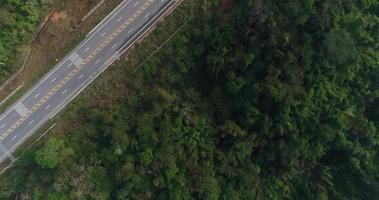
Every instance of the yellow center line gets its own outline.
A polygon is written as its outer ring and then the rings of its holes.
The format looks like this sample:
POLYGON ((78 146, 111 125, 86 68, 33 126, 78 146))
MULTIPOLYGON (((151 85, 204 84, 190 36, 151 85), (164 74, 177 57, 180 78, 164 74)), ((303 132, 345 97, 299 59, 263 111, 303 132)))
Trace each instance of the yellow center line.
POLYGON ((127 21, 123 24, 110 36, 97 48, 78 66, 69 74, 61 81, 45 96, 39 101, 23 116, 17 121, 8 129, 0 135, 0 141, 4 140, 9 135, 23 122, 32 114, 39 108, 54 94, 66 83, 76 74, 87 64, 107 45, 117 36, 139 16, 154 0, 148 0, 145 4, 138 9, 131 17, 129 17, 127 21))

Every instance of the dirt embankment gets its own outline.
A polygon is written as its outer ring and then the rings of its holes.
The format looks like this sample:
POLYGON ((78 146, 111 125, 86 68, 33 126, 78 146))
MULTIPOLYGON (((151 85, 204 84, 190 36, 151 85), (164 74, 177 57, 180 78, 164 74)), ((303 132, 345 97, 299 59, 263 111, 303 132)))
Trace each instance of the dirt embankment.
POLYGON ((63 11, 54 11, 50 18, 53 23, 57 23, 61 20, 64 20, 68 15, 66 10, 61 10, 63 11))
POLYGON ((46 73, 80 41, 83 39, 84 35, 114 8, 122 0, 107 1, 95 12, 82 23, 81 20, 98 2, 98 0, 62 0, 62 7, 59 11, 52 8, 52 11, 47 16, 43 27, 38 33, 30 45, 30 53, 25 61, 24 66, 20 71, 12 76, 0 89, 0 100, 5 98, 20 85, 24 83, 24 86, 21 91, 22 92, 28 89, 46 73))

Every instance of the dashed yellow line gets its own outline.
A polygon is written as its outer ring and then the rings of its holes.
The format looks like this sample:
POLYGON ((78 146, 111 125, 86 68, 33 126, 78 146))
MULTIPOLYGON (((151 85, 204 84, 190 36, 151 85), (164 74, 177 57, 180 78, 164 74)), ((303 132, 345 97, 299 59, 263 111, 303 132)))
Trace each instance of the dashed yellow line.
POLYGON ((32 114, 39 108, 54 94, 66 83, 76 74, 87 64, 107 45, 117 36, 129 25, 155 0, 149 0, 141 7, 123 24, 97 48, 78 66, 69 74, 61 81, 45 96, 39 101, 23 116, 17 121, 8 129, 0 135, 0 141, 4 140, 7 137, 22 123, 32 114))

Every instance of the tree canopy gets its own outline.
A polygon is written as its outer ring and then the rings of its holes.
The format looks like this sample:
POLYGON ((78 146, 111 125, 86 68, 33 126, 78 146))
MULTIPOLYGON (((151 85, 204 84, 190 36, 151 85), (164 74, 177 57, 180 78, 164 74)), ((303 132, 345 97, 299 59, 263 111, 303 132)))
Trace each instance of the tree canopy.
MULTIPOLYGON (((304 199, 379 199, 379 113, 379 55, 378 51, 379 23, 379 1, 331 0, 281 0, 234 0, 230 10, 219 9, 220 1, 214 1, 212 5, 200 0, 194 2, 194 17, 184 30, 148 61, 142 68, 132 75, 126 70, 121 74, 113 73, 113 78, 122 77, 117 83, 126 87, 125 91, 120 93, 113 104, 102 107, 78 105, 71 108, 76 114, 64 116, 80 124, 79 128, 66 132, 64 136, 54 136, 35 152, 24 154, 25 164, 10 173, 8 177, 0 182, 0 197, 10 199, 18 194, 55 199, 304 199), (61 148, 51 144, 59 141, 61 148)), ((82 102, 104 99, 86 96, 82 102)))

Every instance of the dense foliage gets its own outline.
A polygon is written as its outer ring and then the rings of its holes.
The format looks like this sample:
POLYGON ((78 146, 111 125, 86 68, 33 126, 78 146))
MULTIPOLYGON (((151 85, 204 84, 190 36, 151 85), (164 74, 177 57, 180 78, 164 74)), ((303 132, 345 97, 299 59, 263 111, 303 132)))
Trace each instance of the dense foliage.
POLYGON ((379 24, 379 1, 331 0, 235 0, 231 10, 220 9, 212 4, 208 10, 196 9, 195 17, 185 30, 148 62, 136 77, 123 83, 135 94, 118 98, 117 103, 108 109, 77 109, 81 128, 62 137, 50 138, 42 148, 25 156, 25 165, 12 171, 10 175, 0 183, 2 198, 10 198, 21 194, 30 198, 71 199, 319 199, 379 199, 379 83, 379 54, 378 50, 379 24), (138 88, 135 83, 143 83, 138 88))
POLYGON ((20 57, 26 44, 30 39, 32 35, 35 31, 36 27, 40 20, 42 16, 42 14, 46 12, 44 0, 29 0, 25 1, 17 0, 0 0, 0 81, 2 81, 19 67, 18 65, 22 62, 22 57, 20 57))

